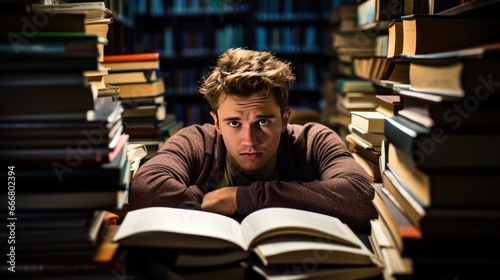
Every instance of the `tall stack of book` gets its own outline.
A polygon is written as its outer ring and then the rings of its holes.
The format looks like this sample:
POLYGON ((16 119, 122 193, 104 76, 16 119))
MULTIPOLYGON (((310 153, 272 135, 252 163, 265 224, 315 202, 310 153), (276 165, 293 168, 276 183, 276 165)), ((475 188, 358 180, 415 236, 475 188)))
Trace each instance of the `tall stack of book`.
POLYGON ((1 216, 8 225, 1 230, 1 247, 3 252, 8 252, 7 261, 2 264, 2 274, 8 274, 15 270, 16 276, 45 277, 84 273, 94 276, 108 274, 109 268, 114 266, 119 257, 115 246, 103 260, 101 245, 112 243, 105 235, 114 229, 109 224, 115 218, 109 211, 120 209, 129 186, 128 160, 125 151, 128 135, 123 134, 120 103, 107 98, 98 98, 95 83, 89 83, 82 74, 86 71, 95 71, 99 69, 99 44, 106 44, 105 40, 95 35, 86 34, 84 26, 85 15, 43 12, 29 12, 30 5, 1 7, 1 16, 10 18, 9 24, 1 25, 0 50, 2 61, 0 68, 0 88, 3 98, 0 120, 0 162, 9 169, 1 175, 8 183, 8 190, 0 195, 0 200, 9 209, 1 216), (26 32, 27 26, 37 26, 38 32, 26 32), (36 20, 45 15, 46 22, 42 24, 36 20))
POLYGON ((375 203, 383 217, 380 221, 394 242, 393 260, 411 264, 404 274, 412 273, 413 277, 421 279, 436 278, 476 279, 496 272, 500 259, 494 251, 485 248, 499 248, 500 220, 500 177, 499 173, 500 161, 495 155, 499 154, 500 124, 498 85, 494 80, 500 73, 498 69, 500 48, 498 42, 499 21, 495 20, 446 18, 437 16, 422 17, 412 16, 402 18, 403 25, 415 25, 422 30, 412 44, 416 49, 404 51, 402 56, 409 61, 410 88, 399 92, 404 106, 397 115, 386 119, 384 127, 387 142, 381 162, 383 183, 375 198, 386 203, 375 203), (440 44, 425 43, 425 36, 441 36, 440 44), (477 27, 482 25, 495 30, 494 34, 484 34, 477 27), (433 21, 432 28, 424 29, 418 22, 433 21), (464 26, 458 32, 448 33, 447 29, 451 26, 464 26), (483 40, 493 40, 489 44, 483 40))
MULTIPOLYGON (((109 24, 113 23, 112 11, 107 8, 105 2, 79 2, 75 3, 42 4, 35 4, 31 5, 32 10, 39 13, 46 12, 62 14, 71 14, 80 13, 85 14, 84 28, 84 32, 88 34, 94 34, 106 40, 109 28, 109 24)), ((107 69, 101 68, 94 71, 85 71, 84 74, 87 80, 95 83, 98 90, 98 96, 108 96, 117 94, 117 87, 106 85, 103 80, 103 76, 107 74, 107 69)), ((102 63, 104 54, 104 44, 98 44, 99 55, 98 60, 102 63)))
POLYGON ((176 131, 183 127, 183 122, 177 120, 175 114, 167 112, 167 105, 165 99, 165 84, 163 79, 160 75, 160 58, 159 53, 137 53, 133 54, 126 54, 108 55, 104 57, 104 66, 109 69, 109 74, 104 77, 105 83, 117 86, 119 89, 119 99, 122 103, 123 109, 122 117, 126 125, 126 131, 130 136, 130 142, 144 144, 147 148, 148 154, 144 160, 151 158, 158 150, 168 137, 172 136, 176 131))

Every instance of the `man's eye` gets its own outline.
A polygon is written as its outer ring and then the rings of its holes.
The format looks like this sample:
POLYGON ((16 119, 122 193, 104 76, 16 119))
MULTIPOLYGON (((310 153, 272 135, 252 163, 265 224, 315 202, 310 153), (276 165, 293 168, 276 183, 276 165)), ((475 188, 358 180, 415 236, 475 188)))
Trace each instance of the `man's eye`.
POLYGON ((231 127, 238 127, 239 126, 239 122, 235 121, 230 121, 229 124, 231 127))
POLYGON ((259 125, 268 125, 269 124, 269 120, 265 119, 261 119, 263 120, 259 120, 259 125))

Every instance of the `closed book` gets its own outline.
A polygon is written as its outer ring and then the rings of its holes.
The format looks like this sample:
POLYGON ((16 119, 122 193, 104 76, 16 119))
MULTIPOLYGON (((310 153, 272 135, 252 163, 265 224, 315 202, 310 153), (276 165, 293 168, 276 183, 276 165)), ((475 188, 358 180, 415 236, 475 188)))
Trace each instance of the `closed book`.
POLYGON ((132 70, 155 69, 160 69, 159 53, 138 53, 134 54, 128 54, 108 55, 104 55, 103 66, 107 68, 110 68, 110 72, 126 70, 132 70))
POLYGON ((403 36, 404 40, 402 54, 407 55, 424 54, 438 52, 448 51, 475 46, 481 44, 496 42, 500 40, 500 32, 486 32, 486 30, 500 30, 500 21, 496 20, 456 18, 447 16, 431 15, 414 15, 401 16, 403 23, 403 36))
POLYGON ((125 134, 117 134, 113 140, 114 141, 113 148, 109 148, 109 146, 94 146, 95 138, 89 138, 78 145, 74 147, 67 146, 65 147, 54 147, 44 148, 40 147, 30 148, 12 148, 2 147, 0 150, 0 162, 12 165, 13 164, 20 166, 46 166, 50 164, 56 168, 67 168, 71 165, 98 165, 113 161, 118 154, 122 146, 128 141, 129 135, 125 134))
POLYGON ((399 114, 398 113, 403 107, 402 101, 401 100, 401 96, 398 94, 393 94, 391 95, 376 95, 376 97, 378 101, 378 105, 376 109, 379 112, 389 117, 399 114))
POLYGON ((491 95, 495 95, 497 85, 493 78, 500 74, 497 66, 500 62, 498 58, 485 59, 479 58, 448 58, 444 59, 411 60, 409 72, 411 89, 417 91, 455 97, 461 97, 472 96, 478 102, 488 99, 491 95))
POLYGON ((59 114, 57 113, 80 113, 84 114, 90 111, 94 110, 95 102, 97 95, 97 88, 92 84, 87 85, 73 86, 19 86, 5 87, 1 88, 5 103, 1 106, 2 110, 1 117, 23 115, 59 114))
MULTIPOLYGON (((21 193, 16 195, 16 210, 21 211, 58 210, 94 209, 101 209, 114 210, 119 209, 123 206, 128 190, 101 190, 97 191, 62 192, 45 192, 41 191, 36 193, 21 193)), ((7 196, 1 195, 0 199, 3 203, 7 203, 7 196)))
POLYGON ((500 185, 500 176, 495 169, 469 169, 457 171, 453 169, 439 170, 434 170, 431 172, 424 172, 418 169, 410 162, 405 154, 393 145, 389 144, 387 155, 387 169, 391 170, 391 174, 395 179, 394 184, 405 189, 406 192, 423 207, 432 207, 430 206, 445 207, 490 208, 498 208, 500 205, 500 199, 499 190, 496 186, 500 185))
POLYGON ((165 119, 166 115, 166 108, 165 104, 162 104, 158 105, 146 105, 140 106, 133 108, 124 108, 122 115, 125 119, 131 117, 129 118, 136 117, 152 117, 158 119, 156 120, 161 120, 165 119))
POLYGON ((448 130, 441 128, 430 129, 409 120, 401 116, 394 116, 385 120, 384 129, 387 140, 403 152, 410 161, 420 169, 428 170, 433 169, 451 169, 455 168, 470 169, 478 169, 487 168, 492 169, 500 167, 500 159, 490 156, 492 154, 500 154, 500 147, 498 143, 500 140, 500 134, 493 131, 467 132, 448 130), (486 154, 477 150, 481 147, 487 150, 486 154))
POLYGON ((64 13, 62 14, 68 13, 72 14, 75 13, 84 14, 86 22, 90 21, 97 19, 107 18, 112 16, 112 11, 106 7, 106 3, 103 1, 99 2, 95 2, 89 1, 90 2, 72 3, 43 4, 32 4, 31 7, 32 10, 39 13, 43 12, 64 13))
POLYGON ((123 84, 117 84, 120 90, 120 97, 123 98, 149 97, 156 96, 165 92, 165 85, 163 79, 159 79, 152 82, 145 83, 123 84))
POLYGON ((35 192, 39 191, 39 185, 42 181, 47 192, 59 192, 63 191, 68 192, 74 191, 75 192, 83 191, 112 190, 126 189, 129 182, 128 171, 130 168, 130 163, 127 159, 126 146, 123 146, 117 156, 110 162, 95 166, 74 166, 59 164, 48 164, 44 166, 36 166, 19 168, 16 172, 16 180, 19 185, 23 185, 22 192, 35 192))
POLYGON ((46 12, 44 19, 44 24, 38 24, 35 26, 32 22, 18 19, 33 19, 37 16, 36 12, 17 11, 17 12, 2 13, 2 23, 0 26, 0 32, 21 32, 25 31, 29 28, 36 28, 37 31, 46 32, 85 32, 85 26, 84 22, 85 18, 85 14, 81 13, 77 14, 68 14, 53 12, 46 12))
POLYGON ((144 69, 142 70, 135 70, 129 71, 125 70, 121 71, 117 70, 113 71, 104 77, 104 82, 108 84, 114 84, 137 83, 142 83, 151 82, 157 80, 158 76, 158 69, 144 69))
POLYGON ((385 138, 385 135, 382 133, 377 133, 369 132, 359 127, 358 127, 351 123, 348 128, 351 133, 354 134, 358 137, 363 141, 364 141, 368 144, 374 146, 381 146, 382 142, 385 138))
POLYGON ((367 173, 374 182, 381 182, 381 178, 380 169, 378 163, 375 163, 369 160, 363 156, 355 152, 352 152, 352 155, 355 160, 367 173))
POLYGON ((161 104, 165 102, 165 97, 163 94, 159 94, 159 95, 148 97, 123 98, 121 96, 120 99, 121 103, 124 108, 135 108, 139 106, 146 105, 157 105, 161 104))
MULTIPOLYGON (((77 32, 38 32, 23 44, 12 44, 7 35, 0 40, 0 52, 3 62, 0 66, 0 71, 4 72, 21 71, 45 71, 54 70, 75 71, 98 70, 100 65, 98 59, 100 55, 98 48, 99 44, 107 44, 107 39, 94 35, 77 32)), ((15 39, 24 36, 22 32, 18 33, 10 32, 10 39, 15 39)))
POLYGON ((372 110, 377 107, 377 103, 375 95, 370 93, 352 92, 348 92, 346 93, 342 93, 337 96, 337 103, 347 110, 351 111, 355 110, 359 111, 364 110, 372 110))
POLYGON ((95 104, 94 110, 88 111, 84 113, 68 114, 65 113, 36 115, 30 114, 26 115, 4 116, 0 117, 0 132, 4 132, 5 140, 14 139, 24 139, 32 137, 37 138, 65 138, 63 137, 73 138, 90 135, 99 131, 99 138, 112 137, 113 133, 121 123, 121 105, 119 101, 114 101, 110 98, 97 98, 95 104))
POLYGON ((367 132, 376 133, 384 133, 384 123, 386 116, 378 112, 374 111, 351 111, 351 124, 367 132))
POLYGON ((354 79, 340 78, 336 80, 336 90, 340 93, 354 92, 363 93, 375 93, 375 89, 373 85, 370 81, 358 79, 354 79))
POLYGON ((374 186, 375 192, 374 197, 372 202, 374 206, 379 214, 379 219, 382 224, 387 227, 389 233, 391 242, 398 251, 402 252, 404 248, 404 240, 419 240, 423 238, 422 233, 417 225, 413 224, 406 214, 388 197, 388 193, 384 189, 383 185, 379 183, 375 183, 374 186))
POLYGON ((388 47, 387 58, 399 57, 401 55, 403 48, 404 37, 403 30, 403 23, 401 19, 393 19, 389 25, 388 28, 388 47))
POLYGON ((490 129, 494 127, 500 127, 500 113, 497 108, 500 101, 498 97, 491 96, 483 101, 478 98, 465 98, 440 95, 424 92, 419 92, 412 90, 400 90, 399 94, 404 104, 404 108, 397 113, 402 116, 414 122, 429 128, 444 127, 448 127, 455 130, 461 130, 478 131, 484 129, 490 129))

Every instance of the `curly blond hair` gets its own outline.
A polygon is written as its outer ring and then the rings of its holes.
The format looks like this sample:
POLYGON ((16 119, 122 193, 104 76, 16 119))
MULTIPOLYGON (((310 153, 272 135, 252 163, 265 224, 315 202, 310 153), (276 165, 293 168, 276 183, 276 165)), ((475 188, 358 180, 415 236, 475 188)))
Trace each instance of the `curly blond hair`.
POLYGON ((264 96, 274 95, 283 113, 286 109, 288 105, 289 87, 290 82, 295 81, 295 77, 292 71, 291 63, 277 58, 272 54, 268 52, 248 50, 241 48, 231 48, 221 55, 211 73, 203 79, 199 89, 212 108, 216 113, 220 103, 220 97, 225 94, 230 95, 234 95, 242 97, 249 96, 255 93, 260 93, 264 96))

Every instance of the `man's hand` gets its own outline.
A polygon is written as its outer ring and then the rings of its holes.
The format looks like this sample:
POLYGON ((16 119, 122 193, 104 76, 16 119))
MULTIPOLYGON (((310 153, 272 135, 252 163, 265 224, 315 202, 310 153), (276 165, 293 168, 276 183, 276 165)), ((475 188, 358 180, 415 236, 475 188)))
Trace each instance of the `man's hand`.
POLYGON ((236 192, 239 187, 225 187, 218 189, 205 194, 202 202, 201 207, 204 211, 207 211, 221 214, 229 216, 236 214, 236 192))

